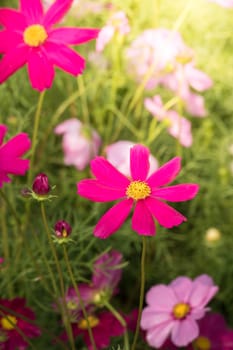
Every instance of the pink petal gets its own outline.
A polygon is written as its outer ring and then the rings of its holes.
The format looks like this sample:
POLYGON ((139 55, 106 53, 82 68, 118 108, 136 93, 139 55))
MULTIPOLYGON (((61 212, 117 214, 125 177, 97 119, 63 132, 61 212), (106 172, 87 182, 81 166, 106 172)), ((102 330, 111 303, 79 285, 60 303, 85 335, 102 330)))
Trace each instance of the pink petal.
POLYGON ((3 182, 11 182, 11 180, 5 173, 0 171, 0 189, 3 185, 3 182))
POLYGON ((162 166, 150 176, 147 180, 147 182, 152 188, 155 187, 163 186, 173 181, 180 171, 181 165, 181 158, 179 157, 175 157, 168 162, 166 163, 162 166))
POLYGON ((114 188, 122 189, 124 188, 126 192, 126 189, 130 182, 128 178, 121 173, 109 162, 104 158, 102 157, 96 157, 95 159, 91 161, 91 168, 92 172, 100 182, 108 186, 110 186, 114 188))
POLYGON ((70 118, 72 119, 68 119, 61 123, 57 125, 55 129, 54 130, 55 133, 58 134, 72 133, 74 132, 78 134, 80 133, 82 125, 83 125, 79 120, 75 118, 70 118))
POLYGON ((0 153, 1 169, 2 170, 6 173, 9 173, 15 175, 24 175, 29 168, 29 160, 19 159, 17 158, 11 159, 7 157, 2 157, 1 153, 0 153))
POLYGON ((85 67, 85 61, 77 52, 62 44, 60 44, 54 43, 47 40, 44 46, 50 61, 61 69, 75 76, 82 73, 85 67))
POLYGON ((86 28, 57 28, 49 32, 49 41, 54 41, 58 43, 74 45, 77 44, 82 44, 96 38, 98 35, 99 31, 98 29, 86 28))
POLYGON ((146 178, 148 174, 150 165, 149 162, 149 156, 150 154, 148 148, 142 145, 139 144, 134 146, 130 149, 130 163, 131 175, 133 180, 139 180, 144 181, 146 178))
POLYGON ((157 326, 161 324, 162 323, 172 320, 172 316, 171 313, 165 312, 156 312, 149 307, 147 307, 143 309, 142 313, 141 322, 140 324, 142 329, 145 330, 146 330, 155 326, 157 326))
POLYGON ((205 274, 203 274, 199 276, 194 279, 194 284, 198 283, 202 283, 203 284, 212 287, 210 286, 214 286, 214 284, 213 279, 209 276, 205 274))
POLYGON ((18 43, 22 41, 22 35, 18 32, 7 30, 3 31, 0 31, 0 53, 7 53, 7 51, 11 50, 12 46, 13 48, 15 47, 19 44, 18 43))
POLYGON ((0 147, 2 145, 4 137, 7 131, 7 127, 5 125, 1 124, 0 125, 0 147))
POLYGON ((133 205, 133 200, 129 199, 116 204, 104 214, 97 224, 94 230, 94 235, 99 238, 104 239, 108 238, 109 236, 119 229, 127 218, 133 205))
POLYGON ((74 0, 56 0, 49 8, 47 12, 44 17, 43 23, 44 25, 49 27, 58 22, 62 19, 71 6, 73 1, 74 0))
POLYGON ((199 333, 199 329, 197 324, 191 317, 187 317, 186 319, 180 321, 176 321, 176 322, 173 328, 171 337, 172 341, 176 346, 181 347, 187 346, 190 343, 196 338, 198 337, 199 333))
POLYGON ((31 1, 25 0, 20 0, 20 11, 24 14, 28 25, 38 23, 38 24, 42 22, 43 12, 42 2, 39 0, 29 0, 31 1))
POLYGON ((0 24, 8 29, 12 30, 16 29, 19 30, 23 30, 26 26, 26 22, 25 18, 19 11, 9 8, 3 8, 1 9, 0 10, 0 24))
POLYGON ((156 348, 160 348, 168 337, 172 330, 174 325, 174 321, 167 321, 169 322, 165 322, 149 330, 146 335, 146 339, 149 345, 156 348))
POLYGON ((85 179, 87 180, 83 180, 78 183, 78 191, 77 193, 81 196, 93 201, 98 202, 106 202, 116 200, 125 197, 125 190, 108 187, 102 184, 97 180, 93 179, 85 179))
POLYGON ((188 302, 189 296, 191 292, 193 285, 193 283, 191 279, 187 277, 183 277, 181 276, 172 281, 169 286, 171 287, 175 294, 177 298, 178 301, 179 299, 179 302, 188 302))
POLYGON ((27 134, 25 133, 20 133, 11 139, 0 148, 0 151, 6 153, 10 157, 18 157, 22 156, 25 152, 29 150, 31 144, 30 139, 29 139, 27 134))
POLYGON ((0 62, 0 83, 2 83, 6 80, 19 69, 26 63, 27 59, 28 51, 28 47, 24 46, 20 46, 22 47, 17 47, 6 53, 3 57, 0 62))
POLYGON ((210 286, 200 283, 196 282, 198 283, 193 283, 193 287, 189 300, 190 303, 193 308, 203 308, 213 297, 218 291, 218 287, 216 286, 210 286))
POLYGON ((37 49, 31 49, 30 52, 28 59, 28 70, 31 83, 32 87, 40 91, 44 91, 43 90, 51 87, 54 77, 54 69, 51 63, 46 54, 45 50, 41 48, 37 49))
POLYGON ((169 286, 164 285, 160 284, 150 288, 146 295, 146 301, 150 308, 150 309, 160 313, 162 312, 166 312, 171 313, 175 304, 179 303, 173 291, 169 286))
POLYGON ((152 215, 156 218, 160 225, 169 228, 180 225, 183 221, 187 221, 186 217, 185 217, 173 208, 168 205, 167 204, 157 200, 154 198, 147 198, 146 197, 145 202, 152 215))
POLYGON ((132 219, 132 229, 141 235, 145 235, 150 236, 155 235, 155 226, 153 218, 151 214, 147 208, 143 200, 138 200, 140 201, 137 201, 136 205, 132 219))
POLYGON ((171 186, 167 188, 154 189, 152 193, 152 196, 173 202, 179 202, 183 201, 190 200, 195 197, 199 189, 199 186, 195 184, 181 184, 179 185, 171 186))
POLYGON ((96 41, 96 51, 99 52, 103 51, 103 50, 106 45, 112 38, 114 34, 115 30, 115 29, 113 26, 109 25, 104 27, 100 30, 100 31, 96 41))

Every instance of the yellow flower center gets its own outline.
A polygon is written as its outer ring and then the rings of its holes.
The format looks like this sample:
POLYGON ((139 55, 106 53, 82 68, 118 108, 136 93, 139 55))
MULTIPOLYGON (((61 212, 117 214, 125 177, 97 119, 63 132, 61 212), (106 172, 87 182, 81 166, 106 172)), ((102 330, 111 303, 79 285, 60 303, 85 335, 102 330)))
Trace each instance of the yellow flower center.
POLYGON ((75 301, 71 300, 67 302, 67 308, 70 310, 74 310, 78 308, 78 305, 75 301))
POLYGON ((184 303, 179 303, 175 305, 173 309, 173 315, 174 315, 176 319, 181 319, 185 317, 190 311, 190 306, 188 304, 184 303))
POLYGON ((195 347, 195 349, 200 350, 210 350, 211 348, 211 343, 209 339, 205 337, 201 336, 199 337, 193 342, 195 347))
POLYGON ((89 321, 89 326, 92 328, 96 327, 99 323, 99 319, 94 316, 90 315, 91 316, 88 316, 88 323, 87 321, 86 319, 83 319, 78 322, 78 328, 82 329, 83 330, 88 329, 88 324, 89 321))
POLYGON ((131 198, 135 200, 145 199, 147 197, 151 194, 151 189, 147 183, 143 181, 139 181, 139 180, 137 181, 132 181, 129 185, 126 190, 126 194, 128 198, 131 198))
POLYGON ((48 35, 45 29, 42 25, 38 24, 34 24, 26 28, 23 34, 23 38, 26 45, 33 47, 37 47, 43 44, 47 38, 48 36, 48 35))
POLYGON ((16 317, 15 317, 11 315, 8 315, 6 316, 2 318, 1 317, 0 323, 3 329, 6 330, 12 330, 14 329, 16 324, 17 324, 17 320, 16 317))

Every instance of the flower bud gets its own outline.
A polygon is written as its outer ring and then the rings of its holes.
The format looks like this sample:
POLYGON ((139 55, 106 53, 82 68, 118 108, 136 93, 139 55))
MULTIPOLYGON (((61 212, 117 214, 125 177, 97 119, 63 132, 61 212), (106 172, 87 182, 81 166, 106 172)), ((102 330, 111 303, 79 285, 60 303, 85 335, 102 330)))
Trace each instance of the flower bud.
POLYGON ((68 237, 71 233, 72 229, 71 226, 67 222, 63 220, 58 220, 54 227, 55 233, 58 238, 64 238, 68 237))
POLYGON ((34 180, 32 187, 34 193, 35 193, 40 196, 47 195, 50 191, 51 188, 50 187, 47 175, 43 173, 39 173, 34 180))

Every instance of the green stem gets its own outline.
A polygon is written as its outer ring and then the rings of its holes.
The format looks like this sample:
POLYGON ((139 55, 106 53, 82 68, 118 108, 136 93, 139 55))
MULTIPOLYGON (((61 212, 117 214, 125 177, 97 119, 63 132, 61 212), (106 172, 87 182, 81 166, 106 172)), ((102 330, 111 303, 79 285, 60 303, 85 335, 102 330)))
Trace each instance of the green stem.
POLYGON ((67 266, 68 272, 70 276, 72 284, 74 288, 80 304, 84 317, 87 323, 87 328, 91 343, 94 350, 97 350, 93 334, 88 317, 87 310, 86 312, 85 306, 81 297, 77 282, 75 280, 72 269, 70 264, 69 259, 65 245, 63 245, 63 249, 65 260, 67 266))
POLYGON ((135 350, 136 345, 140 327, 141 316, 142 312, 144 298, 145 280, 145 266, 146 248, 146 237, 144 236, 142 236, 142 245, 141 264, 141 276, 140 291, 139 306, 139 310, 136 328, 132 346, 131 349, 131 350, 135 350))
POLYGON ((106 308, 110 311, 119 322, 125 330, 124 335, 124 350, 129 350, 129 343, 127 327, 126 321, 124 319, 116 309, 107 301, 105 301, 104 304, 106 308))
MULTIPOLYGON (((45 211, 44 203, 42 201, 41 204, 41 211, 43 223, 46 231, 51 251, 52 252, 55 263, 57 270, 58 275, 59 277, 62 299, 65 300, 65 289, 63 277, 61 267, 58 258, 57 254, 50 232, 45 211)), ((75 350, 75 347, 73 333, 72 328, 70 322, 70 318, 69 311, 68 311, 66 303, 62 303, 62 311, 63 321, 70 341, 72 350, 75 350)))

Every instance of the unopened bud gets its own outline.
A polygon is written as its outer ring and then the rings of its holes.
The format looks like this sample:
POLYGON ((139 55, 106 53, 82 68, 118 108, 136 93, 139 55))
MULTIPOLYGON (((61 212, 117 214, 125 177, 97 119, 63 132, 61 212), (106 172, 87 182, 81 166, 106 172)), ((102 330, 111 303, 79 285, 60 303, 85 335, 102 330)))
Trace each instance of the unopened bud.
POLYGON ((54 227, 55 233, 58 238, 65 238, 69 236, 71 234, 72 230, 71 226, 64 220, 59 220, 55 225, 54 227))
POLYGON ((34 180, 32 187, 34 193, 40 196, 47 195, 50 191, 51 188, 50 187, 47 175, 43 173, 39 173, 34 180))

